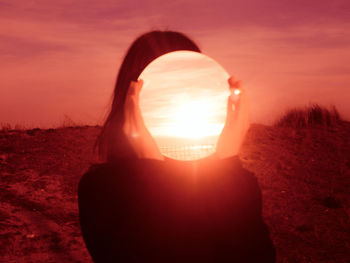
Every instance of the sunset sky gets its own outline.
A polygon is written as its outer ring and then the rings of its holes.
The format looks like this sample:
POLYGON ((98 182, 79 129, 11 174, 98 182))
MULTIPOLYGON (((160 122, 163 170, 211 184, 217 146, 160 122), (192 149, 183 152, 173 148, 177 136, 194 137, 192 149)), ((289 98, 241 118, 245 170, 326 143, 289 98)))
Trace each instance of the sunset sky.
POLYGON ((0 0, 0 124, 22 125, 28 127, 48 127, 60 125, 66 115, 78 124, 92 124, 101 123, 105 116, 119 66, 124 55, 131 42, 139 35, 150 30, 173 30, 185 33, 197 43, 204 53, 215 59, 231 74, 242 80, 251 102, 251 122, 270 124, 287 108, 315 102, 326 105, 334 104, 345 118, 350 119, 350 0, 320 0, 316 1, 300 0, 289 1, 283 0, 170 1, 84 0, 62 0, 58 1, 40 0, 0 0))

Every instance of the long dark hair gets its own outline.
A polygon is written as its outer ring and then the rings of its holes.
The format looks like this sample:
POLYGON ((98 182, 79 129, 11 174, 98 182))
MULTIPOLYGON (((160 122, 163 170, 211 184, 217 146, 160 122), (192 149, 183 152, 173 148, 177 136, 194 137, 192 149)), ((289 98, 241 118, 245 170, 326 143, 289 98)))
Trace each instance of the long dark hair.
POLYGON ((153 31, 142 35, 134 41, 127 52, 119 71, 113 95, 112 105, 108 116, 103 126, 95 145, 95 150, 97 147, 100 159, 111 162, 117 158, 124 157, 137 157, 123 132, 124 116, 124 104, 127 92, 131 81, 136 81, 145 67, 155 59, 167 53, 180 50, 186 50, 190 51, 201 52, 197 45, 185 35, 181 33, 169 31, 153 31))

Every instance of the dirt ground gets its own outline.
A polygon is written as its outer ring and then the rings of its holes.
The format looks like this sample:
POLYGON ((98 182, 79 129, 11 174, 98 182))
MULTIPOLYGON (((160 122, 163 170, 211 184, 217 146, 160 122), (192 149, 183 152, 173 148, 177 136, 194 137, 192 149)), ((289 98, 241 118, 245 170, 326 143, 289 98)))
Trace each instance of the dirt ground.
MULTIPOLYGON (((263 211, 265 220, 270 228, 272 238, 277 249, 278 262, 350 262, 350 122, 330 129, 318 128, 297 130, 253 124, 240 153, 240 157, 245 167, 257 175, 263 194, 263 211)), ((0 262, 92 262, 80 234, 77 201, 77 186, 80 178, 90 165, 97 161, 92 150, 95 139, 101 128, 89 126, 42 130, 14 130, 0 131, 0 262)))

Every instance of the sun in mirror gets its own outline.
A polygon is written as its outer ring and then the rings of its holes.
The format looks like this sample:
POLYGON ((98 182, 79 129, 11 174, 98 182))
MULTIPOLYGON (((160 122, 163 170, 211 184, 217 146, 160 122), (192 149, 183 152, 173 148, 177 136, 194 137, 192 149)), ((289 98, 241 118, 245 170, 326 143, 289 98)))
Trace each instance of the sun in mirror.
POLYGON ((200 53, 189 51, 176 51, 161 56, 148 65, 139 77, 145 82, 140 95, 140 106, 143 118, 146 126, 154 138, 162 154, 172 159, 185 160, 194 160, 203 158, 215 152, 216 143, 225 123, 227 99, 229 95, 228 79, 230 75, 216 61, 209 57, 200 53))

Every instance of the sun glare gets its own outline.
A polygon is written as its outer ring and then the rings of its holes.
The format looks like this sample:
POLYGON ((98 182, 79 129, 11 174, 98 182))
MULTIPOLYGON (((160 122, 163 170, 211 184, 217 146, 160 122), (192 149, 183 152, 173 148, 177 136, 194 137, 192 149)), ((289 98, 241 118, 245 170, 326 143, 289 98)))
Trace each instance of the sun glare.
POLYGON ((166 133, 175 137, 179 137, 195 139, 199 139, 208 136, 212 136, 220 133, 219 127, 218 123, 214 123, 209 119, 215 109, 209 99, 202 99, 200 100, 186 100, 174 107, 174 110, 170 116, 170 121, 173 125, 167 128, 166 133))

